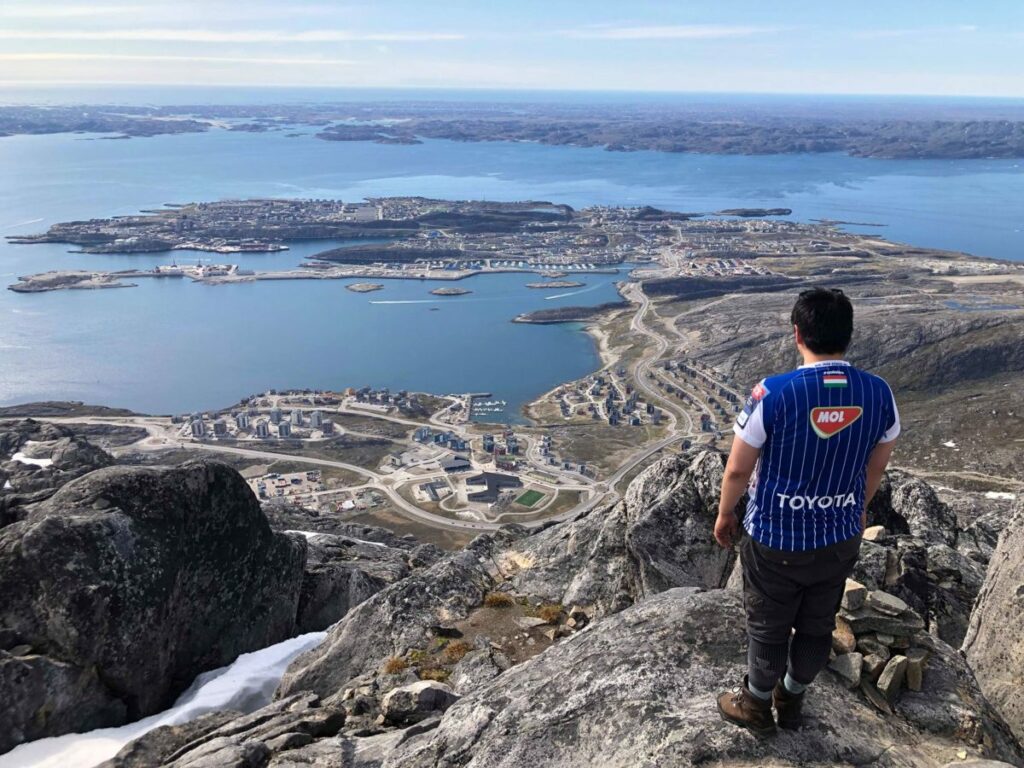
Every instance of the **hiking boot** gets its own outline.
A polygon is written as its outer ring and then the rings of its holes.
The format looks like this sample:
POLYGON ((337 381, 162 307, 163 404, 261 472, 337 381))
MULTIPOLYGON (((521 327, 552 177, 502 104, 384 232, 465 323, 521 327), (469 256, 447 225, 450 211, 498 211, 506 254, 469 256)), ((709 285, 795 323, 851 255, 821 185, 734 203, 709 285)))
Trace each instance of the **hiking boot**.
POLYGON ((771 700, 762 700, 750 692, 747 685, 747 679, 745 675, 742 685, 730 692, 722 693, 717 700, 718 710, 723 719, 734 724, 748 729, 758 736, 769 736, 775 733, 776 725, 772 713, 772 705, 771 700))
POLYGON ((777 714, 778 727, 789 730, 798 730, 802 724, 802 704, 805 693, 795 694, 786 689, 784 683, 780 680, 776 685, 773 691, 772 698, 777 714))

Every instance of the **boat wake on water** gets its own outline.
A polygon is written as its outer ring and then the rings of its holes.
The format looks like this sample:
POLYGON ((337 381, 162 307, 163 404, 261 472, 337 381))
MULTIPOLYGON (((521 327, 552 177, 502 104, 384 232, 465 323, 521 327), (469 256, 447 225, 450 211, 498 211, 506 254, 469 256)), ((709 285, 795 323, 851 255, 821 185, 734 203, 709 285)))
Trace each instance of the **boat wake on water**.
POLYGON ((580 290, 557 294, 545 297, 545 300, 552 300, 586 293, 597 289, 605 285, 605 283, 600 283, 580 290))
POLYGON ((44 218, 40 217, 41 218, 37 218, 11 224, 0 226, 0 231, 12 229, 19 227, 37 223, 44 221, 44 218))
POLYGON ((432 300, 425 299, 421 300, 375 300, 368 302, 371 304, 383 305, 420 304, 439 304, 443 302, 436 300, 432 300))

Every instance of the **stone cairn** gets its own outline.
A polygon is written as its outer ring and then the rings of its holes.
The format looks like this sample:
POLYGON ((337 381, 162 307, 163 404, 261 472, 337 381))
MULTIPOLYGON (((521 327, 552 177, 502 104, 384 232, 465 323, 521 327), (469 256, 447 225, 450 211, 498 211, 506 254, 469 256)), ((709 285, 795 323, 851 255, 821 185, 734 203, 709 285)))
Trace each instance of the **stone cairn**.
POLYGON ((848 688, 861 690, 869 701, 882 712, 889 714, 904 687, 912 691, 921 691, 929 650, 915 645, 915 640, 924 629, 924 620, 901 599, 880 590, 870 591, 858 582, 848 578, 832 638, 832 652, 829 667, 848 688))

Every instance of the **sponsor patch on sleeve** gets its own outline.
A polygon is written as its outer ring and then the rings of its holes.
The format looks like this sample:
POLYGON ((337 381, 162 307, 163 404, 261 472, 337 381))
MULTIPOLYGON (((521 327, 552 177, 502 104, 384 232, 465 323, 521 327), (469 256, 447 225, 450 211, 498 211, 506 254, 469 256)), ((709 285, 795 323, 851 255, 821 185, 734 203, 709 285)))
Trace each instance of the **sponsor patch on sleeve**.
POLYGON ((745 403, 744 407, 738 415, 735 423, 741 428, 745 427, 750 417, 761 401, 769 392, 762 381, 757 384, 752 390, 745 403))

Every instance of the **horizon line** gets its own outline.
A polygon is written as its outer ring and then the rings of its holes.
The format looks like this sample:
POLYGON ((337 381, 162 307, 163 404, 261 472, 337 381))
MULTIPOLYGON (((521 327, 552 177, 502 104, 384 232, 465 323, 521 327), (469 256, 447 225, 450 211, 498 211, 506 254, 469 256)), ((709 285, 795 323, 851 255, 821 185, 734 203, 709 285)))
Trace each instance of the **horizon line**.
POLYGON ((1024 102, 1024 94, 1015 95, 986 93, 959 94, 926 92, 883 93, 866 91, 771 91, 630 89, 528 86, 414 85, 347 85, 231 83, 206 83, 176 82, 158 83, 127 81, 70 81, 66 80, 44 81, 0 81, 0 88, 30 89, 35 88, 73 88, 80 87, 176 89, 212 90, 223 89, 338 91, 420 91, 529 93, 602 94, 628 95, 705 96, 830 97, 897 99, 906 98, 953 99, 998 99, 1024 102))

